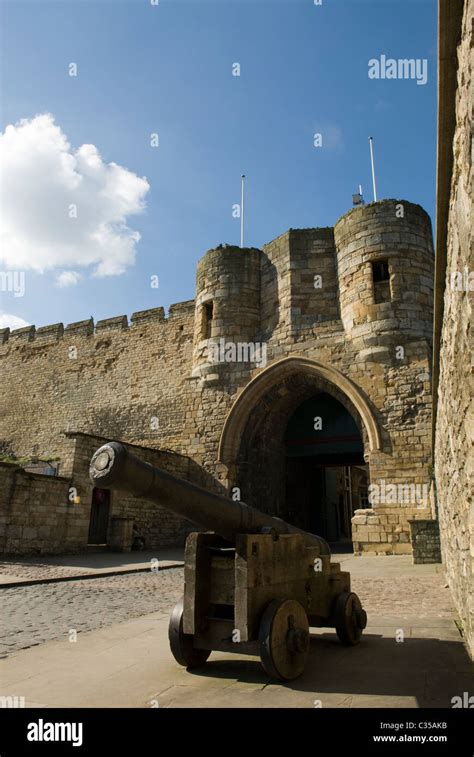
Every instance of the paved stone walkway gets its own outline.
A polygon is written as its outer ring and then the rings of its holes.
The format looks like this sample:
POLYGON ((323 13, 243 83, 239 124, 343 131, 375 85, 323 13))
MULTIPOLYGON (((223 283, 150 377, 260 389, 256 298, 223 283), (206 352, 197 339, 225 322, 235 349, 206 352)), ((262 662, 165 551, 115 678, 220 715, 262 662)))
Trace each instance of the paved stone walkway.
POLYGON ((374 707, 450 707, 451 698, 467 691, 474 694, 473 668, 464 650, 441 566, 429 565, 413 566, 409 557, 354 558, 349 555, 338 555, 344 569, 352 571, 352 587, 361 598, 370 618, 360 646, 350 649, 342 647, 331 629, 318 629, 313 635, 307 671, 298 681, 283 685, 270 681, 255 658, 213 652, 205 668, 189 673, 176 664, 169 651, 167 632, 169 612, 182 593, 183 572, 181 568, 60 583, 2 589, 1 674, 1 695, 26 696, 27 706, 121 706, 146 707, 157 701, 160 707, 281 707, 374 707), (77 643, 69 643, 71 629, 78 631, 77 643), (396 641, 402 629, 404 643, 396 641))
POLYGON ((189 672, 178 665, 170 654, 167 636, 168 614, 157 612, 77 636, 77 642, 53 641, 15 653, 0 662, 1 695, 25 697, 25 707, 157 707, 163 708, 238 707, 248 708, 277 707, 311 708, 408 707, 450 707, 452 698, 474 690, 472 668, 458 635, 452 635, 448 625, 424 628, 416 626, 416 620, 406 624, 407 640, 398 644, 393 637, 393 623, 378 617, 377 625, 369 623, 360 646, 348 649, 339 644, 334 632, 320 631, 313 635, 307 668, 300 679, 284 684, 269 680, 257 658, 213 652, 204 667, 189 672))

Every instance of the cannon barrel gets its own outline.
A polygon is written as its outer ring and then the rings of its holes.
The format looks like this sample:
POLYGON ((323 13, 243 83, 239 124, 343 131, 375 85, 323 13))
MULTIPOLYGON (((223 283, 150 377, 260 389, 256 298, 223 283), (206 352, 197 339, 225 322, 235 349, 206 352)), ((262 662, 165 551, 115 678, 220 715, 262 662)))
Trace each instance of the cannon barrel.
POLYGON ((277 534, 301 533, 306 546, 318 546, 321 555, 330 555, 329 545, 322 538, 299 529, 278 518, 267 515, 244 503, 211 492, 141 460, 130 452, 122 443, 110 442, 99 448, 93 455, 90 465, 90 480, 98 487, 108 489, 126 491, 134 495, 154 502, 208 530, 213 531, 233 543, 238 533, 260 533, 266 530, 272 530, 277 534))

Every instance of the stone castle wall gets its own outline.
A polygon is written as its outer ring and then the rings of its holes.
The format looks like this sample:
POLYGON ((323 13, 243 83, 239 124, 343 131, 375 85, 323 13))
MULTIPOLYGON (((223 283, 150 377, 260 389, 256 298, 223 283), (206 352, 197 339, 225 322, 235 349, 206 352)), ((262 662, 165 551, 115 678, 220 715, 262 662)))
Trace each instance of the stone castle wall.
POLYGON ((11 554, 25 554, 39 552, 44 549, 49 552, 75 551, 84 546, 81 530, 81 513, 74 509, 68 499, 70 482, 67 478, 28 473, 18 466, 0 463, 0 552, 11 554))
MULTIPOLYGON (((242 499, 264 510, 286 516, 281 502, 283 461, 282 434, 292 413, 303 400, 319 391, 329 391, 349 407, 360 427, 372 482, 429 485, 431 396, 431 308, 433 257, 430 219, 421 207, 405 201, 387 200, 351 210, 331 229, 290 230, 260 250, 223 247, 208 251, 198 266, 196 300, 172 306, 167 319, 161 308, 134 314, 129 325, 125 316, 93 322, 0 332, 0 446, 22 456, 37 454, 61 458, 59 475, 69 475, 67 445, 61 432, 73 431, 121 440, 152 449, 167 449, 190 458, 203 471, 208 489, 242 485, 242 499), (239 398, 255 382, 266 388, 249 410, 247 422, 226 445, 235 451, 228 457, 218 451, 230 411, 239 405, 239 398), (264 361, 209 362, 209 345, 220 340, 265 345, 264 361), (387 265, 391 280, 374 293, 372 263, 383 260, 387 265), (367 419, 378 428, 378 444, 369 441, 367 419), (342 387, 345 381, 355 398, 355 406, 342 387), (366 409, 361 414, 356 407, 359 394, 366 409), (255 428, 267 430, 259 438, 255 428)), ((426 496, 413 513, 413 505, 397 505, 397 530, 385 528, 389 521, 379 517, 378 539, 367 536, 360 517, 354 521, 354 540, 360 553, 410 552, 409 519, 432 517, 426 496)), ((183 527, 175 522, 174 538, 181 539, 183 527)))
POLYGON ((64 329, 61 324, 35 330, 29 327, 0 335, 0 372, 1 442, 20 457, 38 453, 43 456, 64 457, 65 444, 61 432, 72 430, 106 435, 153 447, 171 447, 178 450, 193 443, 184 433, 187 406, 182 400, 182 394, 188 391, 188 378, 191 372, 192 334, 194 319, 194 302, 173 306, 166 320, 162 308, 134 314, 129 327, 125 316, 99 321, 94 327, 92 320, 73 324, 64 329))
POLYGON ((474 657, 474 502, 473 497, 474 463, 473 446, 474 438, 473 387, 472 361, 474 344, 472 328, 473 310, 473 297, 472 284, 464 285, 466 270, 472 283, 474 273, 472 197, 472 146, 473 124, 472 120, 473 98, 472 61, 474 1, 465 2, 460 45, 458 49, 458 66, 456 101, 456 125, 453 148, 454 158, 448 219, 447 262, 444 297, 444 315, 440 353, 440 368, 435 449, 435 466, 442 552, 449 583, 462 619, 468 647, 474 657))

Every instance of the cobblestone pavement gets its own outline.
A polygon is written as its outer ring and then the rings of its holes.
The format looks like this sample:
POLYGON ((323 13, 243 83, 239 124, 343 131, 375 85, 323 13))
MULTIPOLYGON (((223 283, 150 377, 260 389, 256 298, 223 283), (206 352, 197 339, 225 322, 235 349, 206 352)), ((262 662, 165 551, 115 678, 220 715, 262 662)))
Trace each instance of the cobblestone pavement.
POLYGON ((354 576, 351 582, 351 588, 359 595, 368 614, 370 619, 374 621, 378 616, 383 618, 390 617, 402 618, 415 616, 420 620, 426 619, 432 623, 436 619, 449 620, 453 618, 454 605, 452 599, 451 594, 442 574, 417 577, 411 576, 378 578, 354 576))
MULTIPOLYGON (((0 656, 28 647, 37 645, 49 640, 67 638, 71 629, 76 629, 78 633, 92 630, 158 611, 168 613, 183 593, 183 568, 173 568, 167 570, 56 583, 1 589, 2 611, 0 625, 0 656)), ((389 568, 400 568, 401 576, 390 570, 390 575, 383 575, 384 564, 380 563, 380 574, 373 576, 374 565, 365 561, 371 558, 359 558, 351 563, 352 589, 359 594, 371 622, 376 623, 378 618, 416 618, 420 621, 426 620, 426 626, 436 626, 436 619, 444 621, 453 619, 451 595, 445 584, 442 572, 429 573, 403 563, 389 564, 389 568)), ((379 561, 385 558, 372 558, 379 561)))
POLYGON ((109 577, 5 589, 1 589, 2 613, 0 623, 0 655, 5 655, 20 649, 37 645, 49 640, 67 638, 71 629, 75 629, 78 633, 112 625, 128 619, 158 611, 169 612, 183 593, 183 568, 174 568, 163 571, 122 575, 109 577))

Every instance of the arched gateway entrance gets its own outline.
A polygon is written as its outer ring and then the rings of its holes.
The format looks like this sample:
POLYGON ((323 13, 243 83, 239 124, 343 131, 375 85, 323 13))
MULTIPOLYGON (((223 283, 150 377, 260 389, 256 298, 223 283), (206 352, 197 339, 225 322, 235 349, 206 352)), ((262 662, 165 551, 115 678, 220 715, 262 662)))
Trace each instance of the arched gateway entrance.
POLYGON ((252 380, 235 401, 223 429, 218 457, 227 468, 229 485, 239 487, 241 499, 258 508, 320 535, 330 541, 350 539, 350 519, 354 510, 367 505, 366 492, 370 474, 370 453, 381 449, 380 433, 373 411, 361 390, 338 370, 303 357, 290 357, 274 363, 252 380))

